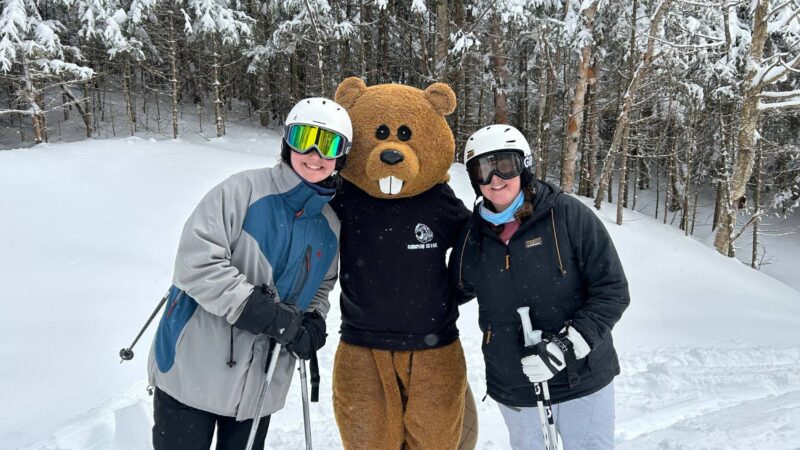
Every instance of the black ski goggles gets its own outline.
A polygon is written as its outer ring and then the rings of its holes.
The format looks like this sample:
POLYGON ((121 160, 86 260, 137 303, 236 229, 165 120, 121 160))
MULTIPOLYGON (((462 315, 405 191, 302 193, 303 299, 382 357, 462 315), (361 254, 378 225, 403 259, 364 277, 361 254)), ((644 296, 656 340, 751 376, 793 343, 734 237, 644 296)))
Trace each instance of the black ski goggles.
POLYGON ((321 128, 317 126, 304 124, 294 124, 286 127, 284 135, 286 142, 293 151, 300 154, 306 154, 315 149, 323 159, 336 159, 346 154, 350 147, 350 144, 345 137, 332 131, 321 128))
POLYGON ((524 163, 523 158, 518 151, 505 151, 501 150, 480 156, 472 160, 467 163, 467 170, 471 181, 480 185, 487 185, 491 183, 492 176, 496 175, 502 179, 507 180, 520 175, 524 169, 524 163))

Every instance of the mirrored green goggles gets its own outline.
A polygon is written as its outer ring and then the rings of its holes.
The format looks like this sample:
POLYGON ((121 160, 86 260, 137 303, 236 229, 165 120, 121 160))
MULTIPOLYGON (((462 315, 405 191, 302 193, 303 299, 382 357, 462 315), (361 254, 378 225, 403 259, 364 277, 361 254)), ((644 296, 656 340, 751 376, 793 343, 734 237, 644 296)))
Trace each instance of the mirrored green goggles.
POLYGON ((317 126, 304 124, 293 124, 286 127, 285 132, 285 139, 290 148, 294 151, 301 154, 305 154, 315 149, 323 159, 336 159, 346 154, 351 145, 345 137, 332 131, 321 128, 317 126))

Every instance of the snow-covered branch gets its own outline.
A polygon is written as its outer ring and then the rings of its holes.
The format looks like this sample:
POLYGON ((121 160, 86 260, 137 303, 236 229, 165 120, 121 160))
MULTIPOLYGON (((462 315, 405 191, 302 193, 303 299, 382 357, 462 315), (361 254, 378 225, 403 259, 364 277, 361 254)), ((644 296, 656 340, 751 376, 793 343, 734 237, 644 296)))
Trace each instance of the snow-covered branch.
POLYGON ((797 96, 800 96, 800 90, 794 90, 792 91, 776 92, 774 91, 762 92, 759 97, 766 98, 789 98, 797 96))
POLYGON ((800 108, 800 98, 796 98, 798 99, 794 99, 782 102, 764 103, 760 103, 758 107, 759 111, 764 111, 780 109, 789 109, 800 108))

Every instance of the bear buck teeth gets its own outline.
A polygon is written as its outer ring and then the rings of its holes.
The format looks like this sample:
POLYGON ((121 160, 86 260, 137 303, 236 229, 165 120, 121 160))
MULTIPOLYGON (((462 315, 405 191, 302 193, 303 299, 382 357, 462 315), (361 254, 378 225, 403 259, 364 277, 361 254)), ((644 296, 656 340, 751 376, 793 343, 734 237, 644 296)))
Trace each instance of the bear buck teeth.
POLYGON ((382 193, 386 194, 395 195, 399 194, 402 188, 404 181, 400 179, 393 176, 389 176, 379 180, 380 189, 382 193))

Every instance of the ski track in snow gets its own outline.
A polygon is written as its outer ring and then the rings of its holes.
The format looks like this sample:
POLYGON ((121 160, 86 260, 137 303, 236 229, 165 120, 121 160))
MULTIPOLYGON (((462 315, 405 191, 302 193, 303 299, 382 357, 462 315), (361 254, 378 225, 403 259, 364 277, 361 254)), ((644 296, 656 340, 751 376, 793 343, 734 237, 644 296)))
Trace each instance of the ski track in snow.
MULTIPOLYGON (((710 348, 674 348, 654 350, 644 349, 621 355, 622 375, 616 379, 617 411, 617 448, 621 450, 636 449, 686 450, 693 449, 777 449, 800 450, 800 348, 741 347, 728 349, 710 348)), ((152 425, 150 397, 145 393, 145 383, 141 381, 101 408, 90 411, 58 430, 52 438, 29 446, 26 450, 108 449, 119 450, 150 449, 149 429, 152 425)), ((480 401, 485 394, 484 375, 479 353, 468 351, 480 346, 480 336, 470 332, 462 340, 470 361, 469 378, 477 400, 481 424, 479 449, 498 450, 509 448, 504 426, 493 400, 480 401)), ((321 402, 311 406, 313 439, 316 449, 342 449, 330 402, 332 355, 338 339, 332 339, 320 362, 322 374, 321 402)), ((266 448, 300 449, 304 446, 302 409, 299 391, 295 386, 290 392, 286 408, 272 418, 266 448)))
POLYGON ((617 395, 617 443, 619 449, 796 449, 800 447, 800 348, 741 347, 728 349, 711 348, 701 349, 678 348, 660 349, 654 353, 646 350, 621 356, 622 375, 616 379, 617 395))
MULTIPOLYGON (((230 136, 198 145, 180 140, 163 142, 135 138, 52 145, 5 154, 0 181, 9 180, 0 194, 0 203, 14 212, 13 221, 0 222, 0 243, 12 257, 0 264, 12 283, 0 283, 0 302, 6 312, 0 352, 9 363, 0 373, 5 404, 0 413, 0 449, 47 450, 151 450, 152 398, 147 394, 143 368, 154 327, 138 343, 136 360, 119 367, 113 355, 141 326, 168 280, 175 242, 183 221, 203 193, 230 173, 273 163, 278 135, 258 129, 238 127, 230 136), (63 286, 60 303, 27 288, 40 282, 44 272, 51 285, 63 286), (59 233, 50 237, 50 215, 59 216, 59 233), (105 297, 121 283, 127 286, 120 296, 105 297), (50 353, 47 362, 37 357, 45 346, 50 353), (44 333, 29 332, 44 323, 50 330, 44 333), (91 274, 94 283, 75 283, 91 274), (33 316, 27 313, 32 308, 43 313, 33 316)), ((616 378, 617 449, 707 450, 800 450, 800 339, 796 326, 798 293, 733 261, 718 259, 711 249, 637 213, 627 212, 625 229, 614 226, 611 207, 599 212, 613 237, 631 282, 632 305, 614 332, 623 374, 616 378)), ((477 402, 480 427, 479 450, 509 450, 505 426, 493 399, 482 400, 486 391, 476 301, 462 306, 459 327, 467 361, 469 382, 477 402)), ((311 404, 312 432, 315 449, 342 448, 331 404, 331 375, 340 319, 338 286, 332 291, 328 342, 320 353, 320 403, 311 404)), ((305 447, 299 377, 295 377, 285 408, 272 418, 266 448, 294 449, 305 447)), ((451 186, 468 205, 473 198, 462 165, 451 170, 451 186)))

